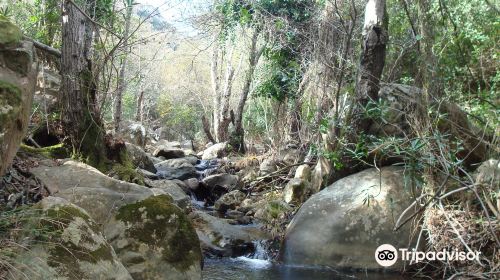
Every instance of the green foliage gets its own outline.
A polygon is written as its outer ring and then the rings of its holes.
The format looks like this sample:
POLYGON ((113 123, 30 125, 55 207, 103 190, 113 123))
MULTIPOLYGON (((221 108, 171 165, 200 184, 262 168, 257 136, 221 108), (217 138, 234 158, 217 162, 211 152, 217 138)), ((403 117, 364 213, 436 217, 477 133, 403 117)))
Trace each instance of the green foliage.
POLYGON ((164 127, 168 128, 171 132, 171 134, 183 137, 189 139, 194 139, 196 132, 202 130, 201 123, 199 120, 199 116, 203 114, 203 110, 198 103, 177 102, 167 95, 161 95, 158 101, 157 110, 162 121, 164 127))

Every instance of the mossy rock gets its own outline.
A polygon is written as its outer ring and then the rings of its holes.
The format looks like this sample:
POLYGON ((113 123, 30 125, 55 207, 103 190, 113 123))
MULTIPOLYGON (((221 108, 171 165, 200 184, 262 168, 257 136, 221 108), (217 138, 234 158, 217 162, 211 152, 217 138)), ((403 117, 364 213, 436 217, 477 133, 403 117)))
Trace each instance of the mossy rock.
POLYGON ((1 15, 0 16, 0 46, 3 45, 18 45, 22 38, 22 32, 19 27, 18 27, 9 21, 5 16, 1 15))
POLYGON ((98 224, 94 222, 84 210, 60 198, 49 197, 31 208, 29 212, 32 216, 24 226, 23 243, 30 243, 24 247, 28 249, 20 253, 15 262, 15 269, 12 273, 13 279, 26 279, 22 277, 30 279, 133 279, 125 268, 118 260, 116 254, 111 246, 105 239, 98 224))
POLYGON ((122 164, 115 164, 112 169, 110 173, 112 175, 114 175, 120 180, 141 185, 145 185, 144 178, 145 177, 138 172, 131 166, 127 166, 122 164))
POLYGON ((21 144, 20 149, 22 151, 29 154, 35 155, 39 155, 46 158, 55 159, 62 159, 66 158, 70 156, 70 152, 69 151, 63 144, 59 144, 47 147, 37 148, 33 147, 23 144, 21 144))
POLYGON ((115 217, 115 222, 111 222, 107 227, 106 234, 113 245, 119 257, 135 279, 200 279, 202 256, 198 237, 189 219, 180 208, 173 204, 172 198, 167 195, 151 196, 141 201, 123 206, 119 209, 115 217))
POLYGON ((0 131, 5 129, 4 125, 10 124, 19 113, 21 109, 22 101, 22 95, 21 90, 15 85, 5 81, 0 80, 0 131))

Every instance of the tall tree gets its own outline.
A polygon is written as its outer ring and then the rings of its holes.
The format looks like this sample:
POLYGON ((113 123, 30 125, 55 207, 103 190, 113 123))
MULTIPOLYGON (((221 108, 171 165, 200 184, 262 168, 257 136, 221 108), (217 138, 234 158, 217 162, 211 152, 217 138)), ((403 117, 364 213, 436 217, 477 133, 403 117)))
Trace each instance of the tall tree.
POLYGON ((420 42, 422 56, 420 66, 420 74, 425 96, 425 102, 429 102, 431 96, 435 97, 439 96, 440 92, 439 87, 440 83, 437 81, 436 70, 437 59, 432 49, 435 41, 435 33, 432 15, 430 11, 431 7, 431 0, 419 0, 417 1, 419 25, 419 32, 422 38, 420 42))
POLYGON ((248 55, 248 61, 249 67, 246 72, 243 87, 236 110, 235 119, 235 130, 232 139, 232 146, 239 152, 243 153, 245 152, 243 123, 242 123, 244 108, 250 92, 251 86, 254 76, 255 69, 265 47, 257 48, 257 43, 260 31, 254 29, 251 39, 250 47, 248 55))
POLYGON ((105 149, 103 128, 96 100, 96 77, 93 70, 92 57, 92 47, 94 30, 95 26, 90 17, 95 10, 96 4, 95 0, 82 1, 83 5, 79 7, 71 0, 64 0, 62 7, 62 33, 61 66, 62 85, 61 85, 62 119, 63 124, 74 152, 95 167, 102 167, 105 161, 105 149))
POLYGON ((380 86, 380 80, 385 63, 386 47, 388 39, 388 16, 386 12, 386 0, 368 0, 365 11, 364 25, 362 35, 362 49, 356 88, 356 96, 357 102, 354 113, 353 127, 362 131, 367 132, 372 122, 363 118, 364 112, 370 101, 375 102, 378 100, 378 93, 380 86))
POLYGON ((125 76, 125 71, 127 66, 128 46, 128 36, 129 38, 131 20, 133 8, 133 0, 126 0, 126 6, 125 27, 123 37, 123 44, 126 49, 122 55, 122 59, 120 68, 114 106, 114 119, 115 131, 119 131, 122 115, 122 105, 123 93, 126 87, 125 76))

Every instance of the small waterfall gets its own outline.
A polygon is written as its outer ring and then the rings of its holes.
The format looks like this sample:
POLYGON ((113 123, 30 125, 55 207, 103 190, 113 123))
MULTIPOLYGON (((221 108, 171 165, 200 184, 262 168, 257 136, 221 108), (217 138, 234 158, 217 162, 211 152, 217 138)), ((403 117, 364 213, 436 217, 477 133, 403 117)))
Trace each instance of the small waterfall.
POLYGON ((249 267, 253 269, 265 269, 271 267, 272 265, 269 255, 267 251, 266 241, 262 240, 253 242, 254 246, 254 252, 245 256, 241 256, 233 259, 235 260, 243 262, 249 267))
POLYGON ((266 241, 262 240, 258 240, 260 241, 255 241, 253 242, 255 250, 249 257, 253 259, 264 260, 270 260, 270 257, 267 250, 266 241))

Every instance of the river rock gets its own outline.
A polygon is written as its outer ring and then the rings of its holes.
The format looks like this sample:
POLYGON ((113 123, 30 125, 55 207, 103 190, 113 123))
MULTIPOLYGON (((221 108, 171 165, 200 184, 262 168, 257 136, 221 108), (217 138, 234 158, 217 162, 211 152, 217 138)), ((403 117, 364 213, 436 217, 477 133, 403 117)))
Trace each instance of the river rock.
POLYGON ((163 157, 166 159, 184 158, 185 154, 183 150, 177 148, 173 148, 161 146, 161 147, 156 148, 154 152, 153 151, 153 156, 158 157, 163 157))
POLYGON ((181 158, 179 159, 171 159, 163 161, 155 165, 156 169, 157 169, 157 173, 161 178, 166 179, 174 179, 185 180, 191 178, 196 178, 197 176, 196 170, 194 166, 186 159, 181 158))
POLYGON ((150 186, 154 188, 160 189, 164 191, 171 196, 174 201, 179 207, 184 209, 190 205, 190 198, 183 190, 178 184, 173 181, 169 180, 150 180, 146 182, 150 186))
POLYGON ((194 178, 189 178, 191 179, 184 180, 184 182, 187 187, 189 191, 189 192, 193 193, 196 192, 199 187, 200 183, 198 179, 194 178))
POLYGON ((262 176, 267 175, 277 170, 277 166, 276 161, 272 158, 268 158, 264 160, 263 160, 259 167, 259 174, 262 176))
POLYGON ((295 178, 301 179, 306 181, 310 181, 311 177, 311 169, 309 165, 307 164, 303 164, 298 167, 295 173, 294 179, 295 178))
POLYGON ((39 241, 40 236, 23 236, 24 244, 18 248, 29 248, 17 251, 17 257, 13 263, 15 267, 11 270, 9 279, 109 279, 132 280, 131 275, 119 260, 112 246, 108 243, 100 229, 101 228, 89 215, 85 210, 61 198, 55 197, 47 197, 31 208, 37 213, 29 218, 28 224, 34 233, 39 232, 43 233, 43 242, 39 241))
MULTIPOLYGON (((281 254, 286 264, 307 265, 323 265, 338 268, 371 269, 381 269, 374 257, 375 249, 382 244, 391 244, 397 248, 407 248, 409 239, 409 225, 404 226, 397 232, 393 231, 395 221, 407 206, 411 204, 412 198, 405 190, 405 176, 403 167, 390 166, 381 168, 381 174, 375 167, 344 178, 315 194, 304 203, 287 228, 284 244, 281 254)), ((391 268, 398 269, 401 265, 401 261, 391 268)))
POLYGON ((222 196, 215 202, 214 207, 218 211, 223 213, 230 209, 236 209, 237 206, 245 199, 246 195, 242 192, 238 190, 235 190, 225 194, 222 196))
POLYGON ((251 252, 255 249, 253 241, 264 240, 269 237, 262 231, 256 227, 233 225, 229 224, 225 219, 215 217, 200 211, 194 211, 189 215, 192 220, 201 243, 202 248, 205 254, 223 257, 234 257, 244 255, 251 252))
POLYGON ((125 144, 128 155, 130 158, 134 166, 148 171, 154 173, 158 172, 157 171, 150 157, 143 149, 133 144, 126 142, 125 144))
POLYGON ((163 191, 156 188, 150 188, 109 178, 94 168, 79 162, 68 160, 59 166, 50 161, 42 161, 39 167, 34 168, 30 171, 47 186, 52 195, 64 198, 86 210, 97 223, 103 225, 103 232, 121 260, 134 279, 201 279, 201 254, 197 239, 187 218, 180 208, 173 204, 172 198, 163 191))
POLYGON ((21 41, 22 33, 19 28, 11 23, 4 17, 0 15, 0 176, 4 175, 6 170, 10 165, 28 128, 28 123, 32 107, 32 103, 36 82, 38 64, 37 63, 36 53, 31 42, 21 41))
POLYGON ((262 201, 256 202, 253 206, 253 210, 250 210, 250 212, 255 211, 253 216, 257 219, 266 222, 271 222, 276 219, 283 219, 285 213, 291 211, 292 209, 287 203, 281 200, 273 200, 268 202, 266 201, 262 201))
POLYGON ((216 190, 217 188, 221 188, 225 190, 225 192, 228 192, 235 189, 239 189, 241 186, 238 175, 234 175, 223 173, 224 174, 219 174, 211 175, 207 177, 202 180, 202 183, 207 186, 208 189, 212 191, 216 190))
POLYGON ((292 178, 287 184, 283 192, 284 201, 288 203, 292 202, 293 201, 300 203, 303 201, 306 194, 308 185, 306 180, 299 178, 292 178))
POLYGON ((217 158, 221 158, 226 155, 227 149, 228 149, 228 145, 227 141, 222 143, 218 143, 211 146, 204 150, 202 155, 202 159, 204 160, 208 160, 217 158))
POLYGON ((165 194, 151 197, 138 202, 122 206, 105 226, 106 236, 115 249, 117 254, 134 279, 201 279, 201 270, 202 256, 198 239, 195 231, 189 219, 180 208, 171 203, 171 198, 165 194))

